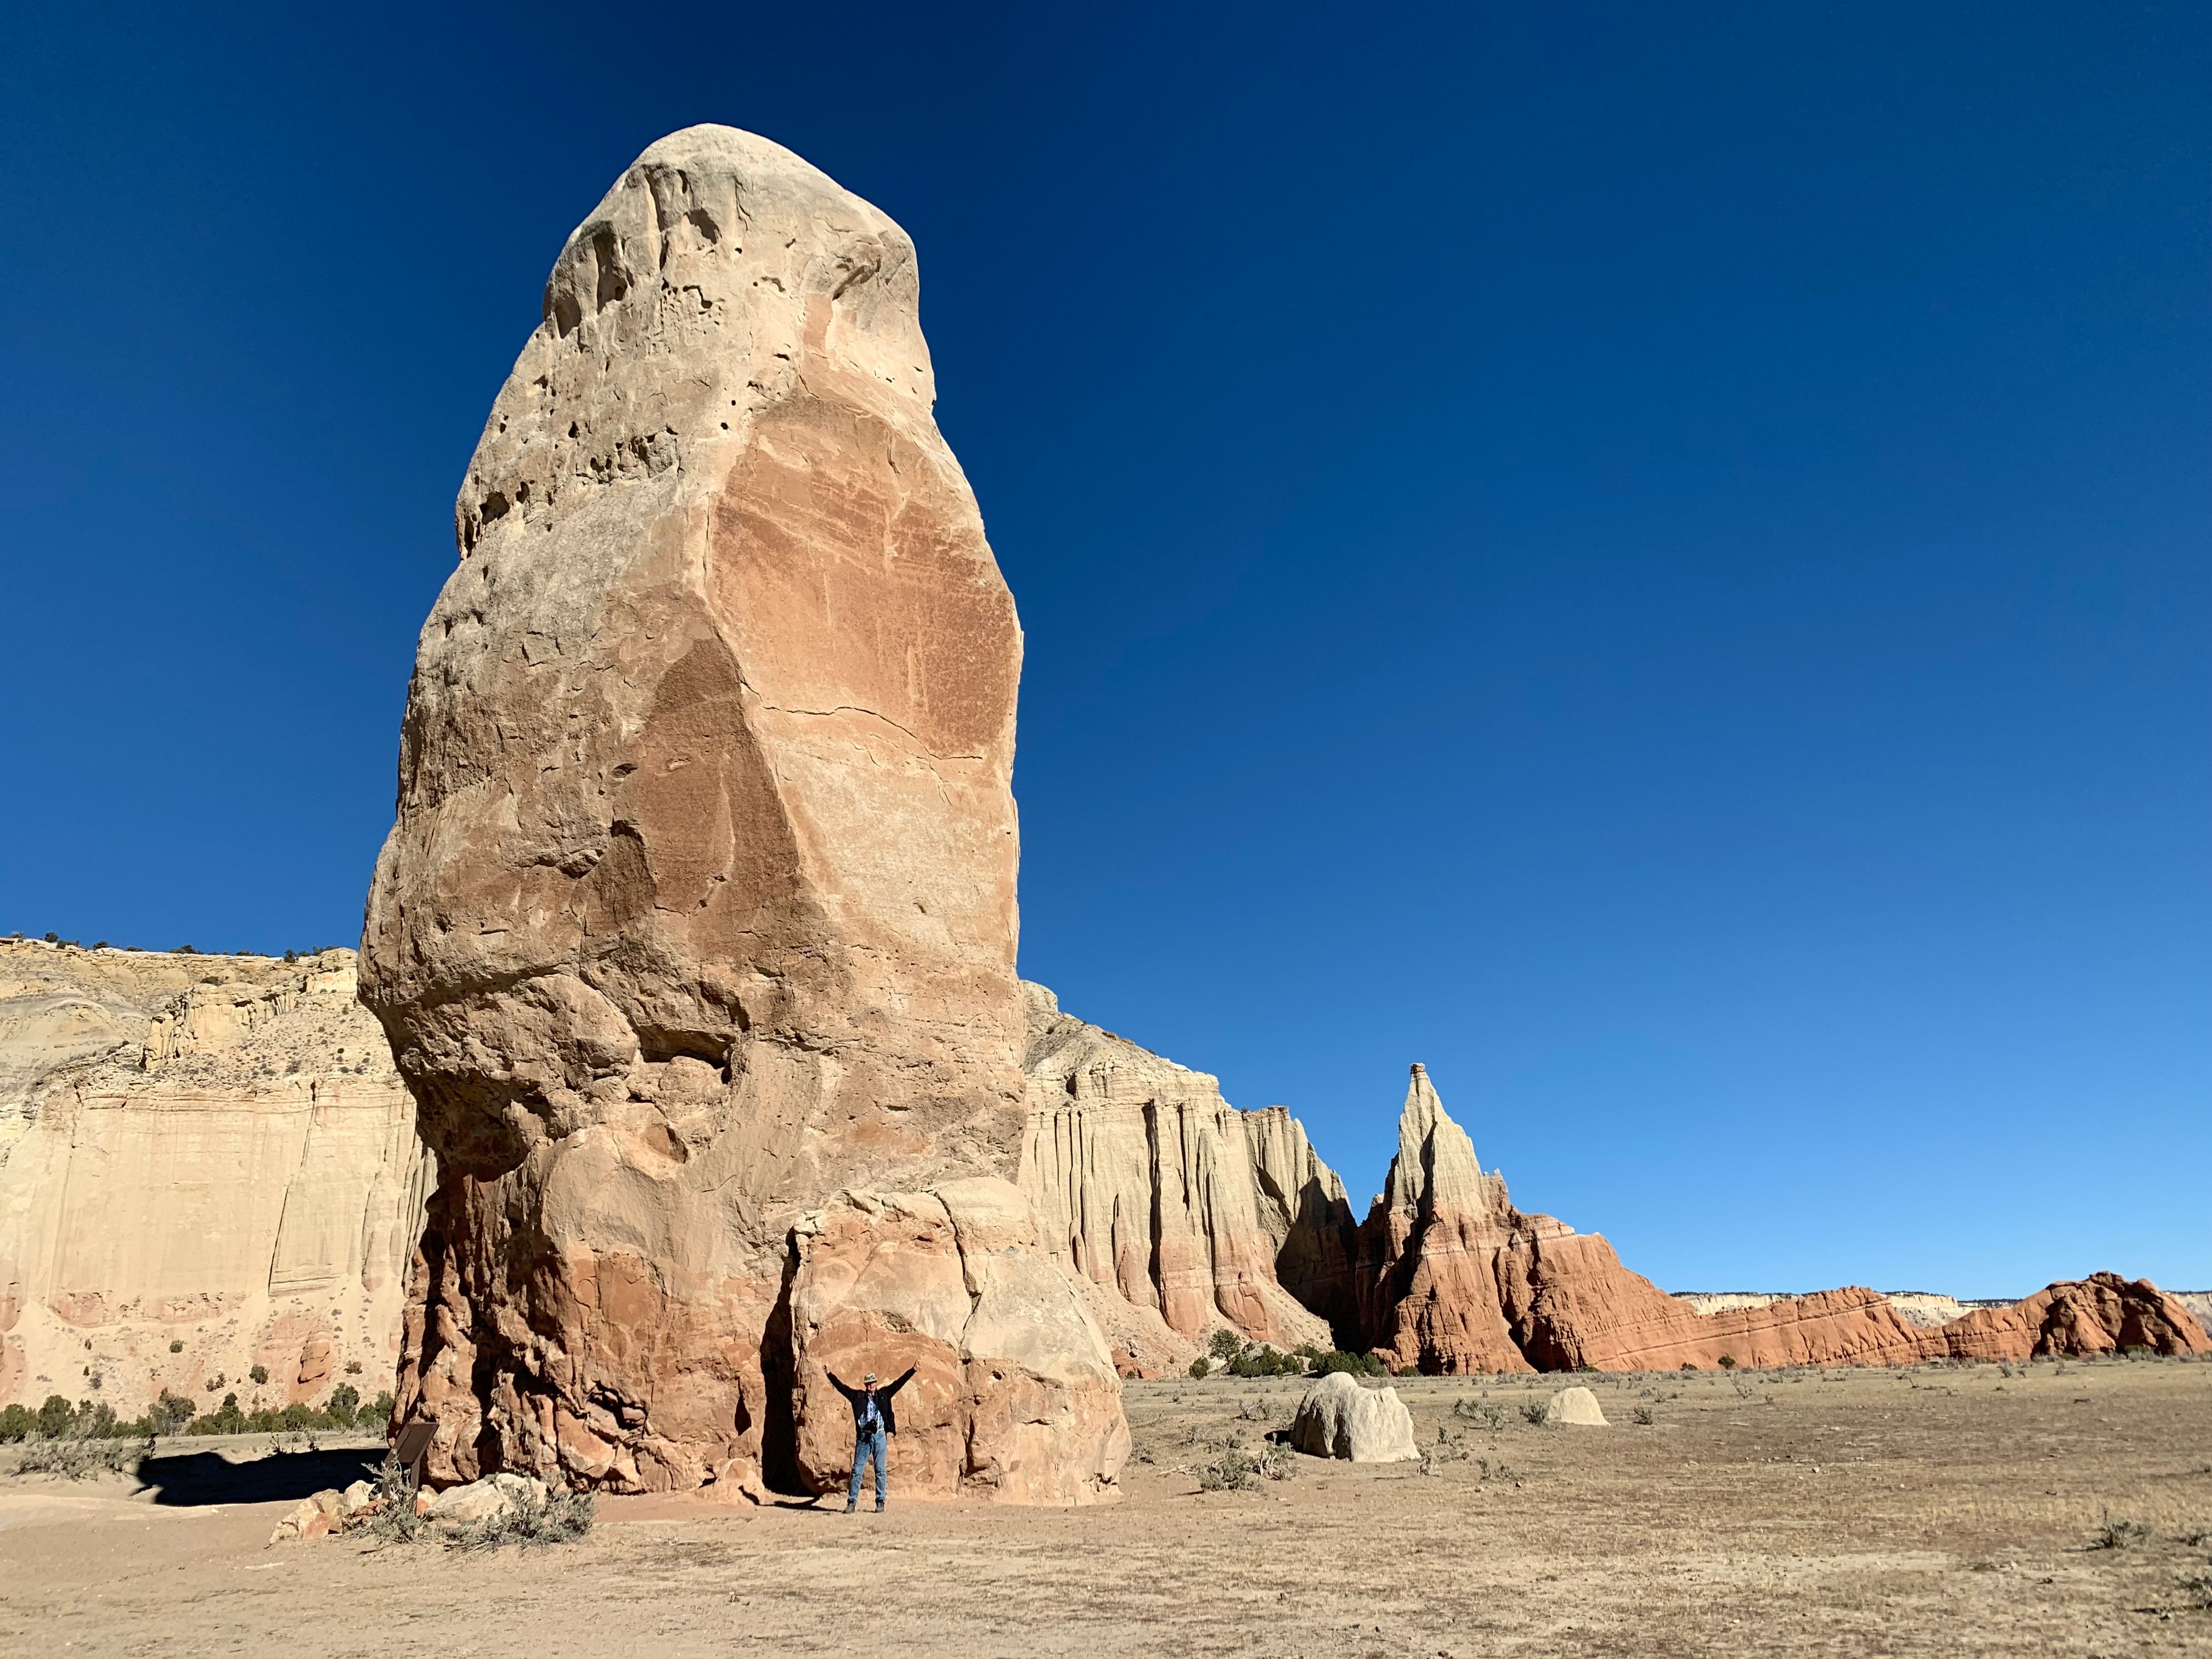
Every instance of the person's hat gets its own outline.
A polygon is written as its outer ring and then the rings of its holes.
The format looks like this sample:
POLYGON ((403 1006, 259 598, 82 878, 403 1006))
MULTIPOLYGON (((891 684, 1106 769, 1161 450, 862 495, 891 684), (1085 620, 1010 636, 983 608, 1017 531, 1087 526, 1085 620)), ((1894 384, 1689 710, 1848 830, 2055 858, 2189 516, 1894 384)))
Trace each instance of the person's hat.
POLYGON ((866 1383, 872 1384, 878 1381, 877 1375, 872 1371, 866 1374, 864 1380, 866 1383))

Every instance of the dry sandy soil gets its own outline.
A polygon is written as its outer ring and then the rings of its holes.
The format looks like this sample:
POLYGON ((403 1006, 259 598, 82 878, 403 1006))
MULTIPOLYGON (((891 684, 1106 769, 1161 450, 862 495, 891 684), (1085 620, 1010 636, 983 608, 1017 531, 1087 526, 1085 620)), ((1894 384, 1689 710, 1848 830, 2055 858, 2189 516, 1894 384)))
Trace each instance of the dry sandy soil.
POLYGON ((477 1554, 340 1540, 269 1547, 269 1531, 299 1494, 349 1478, 360 1452, 265 1455, 264 1443, 165 1442, 139 1488, 0 1477, 0 1651, 13 1653, 354 1655, 805 1653, 973 1655, 1537 1655, 2212 1653, 2212 1616, 2179 1582, 2212 1568, 2212 1364, 2117 1361, 2027 1366, 1589 1378, 1614 1427, 1543 1430, 1518 1410, 1562 1381, 1401 1380, 1425 1444, 1455 1434, 1434 1471, 1295 1460, 1291 1478, 1248 1492, 1200 1492, 1188 1468, 1289 1421, 1301 1384, 1226 1380, 1132 1384, 1127 1406, 1139 1449, 1119 1505, 1072 1512, 918 1503, 848 1518, 830 1508, 721 1508, 688 1499, 612 1499, 580 1545, 477 1554), (2140 1522, 2149 1536, 2097 1548, 2106 1522, 2140 1522))

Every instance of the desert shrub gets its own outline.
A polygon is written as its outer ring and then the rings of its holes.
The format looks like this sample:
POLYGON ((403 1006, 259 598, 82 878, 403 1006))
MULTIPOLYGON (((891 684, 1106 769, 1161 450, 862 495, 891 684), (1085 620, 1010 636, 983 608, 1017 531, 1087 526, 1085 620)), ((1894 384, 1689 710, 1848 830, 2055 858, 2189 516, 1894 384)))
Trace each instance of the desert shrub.
POLYGON ((250 1411, 240 1407, 235 1391, 226 1394, 220 1407, 191 1420, 185 1432, 201 1435, 236 1434, 252 1432, 300 1435, 315 1430, 343 1430, 388 1421, 392 1402, 388 1390, 365 1408, 357 1406, 357 1392, 343 1384, 333 1392, 330 1407, 319 1409, 304 1403, 250 1411))
POLYGON ((1237 1448, 1224 1449, 1215 1462, 1196 1465, 1192 1471, 1203 1492, 1255 1490, 1261 1468, 1259 1462, 1237 1448))
POLYGON ((377 1471, 370 1512, 358 1523, 368 1537, 380 1543, 409 1543, 416 1540, 425 1525, 413 1507, 416 1486, 408 1467, 399 1462, 395 1453, 388 1452, 377 1471))
POLYGON ((508 1510, 465 1528, 450 1540, 449 1547, 465 1551, 495 1548, 511 1544, 525 1548, 574 1542, 587 1535, 594 1522, 595 1501, 589 1493, 558 1491, 550 1492, 542 1500, 526 1495, 512 1498, 508 1510))
POLYGON ((1297 1471, 1297 1456, 1285 1445, 1271 1442, 1262 1448, 1256 1459, 1258 1472, 1263 1479, 1272 1481, 1283 1481, 1292 1478, 1297 1471))
POLYGON ((1211 1361, 1205 1356, 1200 1356, 1193 1359, 1188 1369, 1188 1375, 1194 1378, 1201 1378, 1206 1376, 1211 1368, 1211 1361))
POLYGON ((173 1339, 168 1346, 168 1352, 173 1354, 182 1352, 185 1346, 181 1339, 173 1339))
POLYGON ((1718 1357, 1717 1364, 1723 1370, 1733 1370, 1737 1363, 1733 1355, 1724 1353, 1718 1357))
POLYGON ((1546 1419, 1548 1401, 1530 1397, 1522 1401, 1519 1407, 1522 1415, 1527 1422, 1533 1425, 1542 1426, 1546 1419))
POLYGON ((1651 1409, 1646 1406, 1638 1406, 1632 1410, 1632 1419, 1635 1425, 1645 1426, 1652 1425, 1655 1420, 1651 1409))
POLYGON ((70 1436, 56 1439, 36 1437, 27 1442, 16 1466, 19 1474, 46 1473, 72 1480, 83 1480, 105 1473, 130 1473, 151 1449, 151 1443, 111 1437, 70 1436))
POLYGON ((1245 1346, 1243 1339, 1236 1331, 1224 1328, 1213 1333, 1208 1343, 1207 1352, 1213 1357, 1226 1361, 1233 1361, 1240 1356, 1245 1346))
POLYGON ((239 1404, 235 1392, 227 1393, 216 1410, 201 1414, 189 1424, 186 1432, 194 1435, 214 1435, 247 1432, 248 1422, 239 1404))
POLYGON ((1692 1372, 1698 1370, 1699 1367, 1693 1362, 1686 1360, 1682 1362, 1679 1369, 1683 1371, 1692 1372))
POLYGON ((2127 1519, 2115 1520, 2106 1518, 2089 1547, 2100 1550, 2120 1550, 2133 1547, 2148 1541, 2153 1530, 2144 1523, 2127 1519))
POLYGON ((19 1404, 11 1404, 0 1408, 0 1443, 15 1443, 26 1439, 35 1431, 36 1414, 27 1407, 19 1404))
POLYGON ((251 1381, 257 1385, 264 1385, 268 1382, 270 1375, 265 1366, 258 1363, 251 1367, 249 1374, 251 1381))
POLYGON ((1294 1356, 1262 1345, 1255 1345, 1241 1353, 1230 1363, 1230 1375, 1241 1377, 1255 1377, 1304 1375, 1306 1362, 1294 1356))
POLYGON ((1148 1465, 1156 1462, 1154 1449, 1149 1441, 1139 1437, 1132 1437, 1129 1456, 1132 1462, 1148 1465))
POLYGON ((1385 1374, 1382 1364, 1371 1354, 1358 1354, 1339 1350, 1325 1355, 1311 1366, 1313 1373, 1318 1376, 1340 1372, 1357 1376, 1378 1376, 1385 1374))
POLYGON ((1521 1479, 1520 1474, 1502 1460, 1493 1462, 1487 1458, 1478 1457, 1474 1461, 1480 1480, 1508 1481, 1518 1484, 1521 1479))
POLYGON ((195 1407, 190 1400, 175 1395, 164 1387, 156 1401, 149 1407, 145 1419, 148 1432, 154 1435, 174 1435, 182 1431, 194 1415, 195 1407))
POLYGON ((1492 1431, 1503 1429, 1508 1421, 1504 1410, 1494 1404, 1486 1402, 1479 1404, 1462 1400, 1455 1403, 1453 1413, 1455 1416, 1476 1423, 1492 1431))

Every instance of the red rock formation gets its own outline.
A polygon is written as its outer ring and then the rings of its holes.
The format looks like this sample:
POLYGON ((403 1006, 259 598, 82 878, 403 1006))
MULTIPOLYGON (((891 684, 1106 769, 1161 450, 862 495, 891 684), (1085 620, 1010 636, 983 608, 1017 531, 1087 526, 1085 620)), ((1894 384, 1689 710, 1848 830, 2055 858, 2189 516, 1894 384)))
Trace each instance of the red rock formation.
POLYGON ((1502 1251, 1525 1247, 1540 1232, 1562 1236, 1570 1230, 1549 1218, 1524 1216, 1511 1207, 1501 1176, 1483 1173, 1467 1133, 1448 1116, 1422 1066, 1415 1064, 1400 1121, 1398 1146, 1382 1194, 1361 1229, 1356 1283, 1368 1342, 1393 1368, 1455 1374, 1533 1370, 1515 1340, 1498 1294, 1498 1260, 1502 1251))
POLYGON ((2087 1356, 2142 1348, 2163 1356, 2212 1354, 2212 1340, 2182 1303, 2147 1280, 2128 1281, 2111 1272, 2100 1272, 2081 1281, 2061 1281, 2008 1308, 1980 1310, 1938 1328, 1945 1352, 1954 1358, 2014 1361, 2040 1355, 2087 1356))
POLYGON ((1393 1368, 1452 1374, 1478 1371, 1672 1370, 1682 1365, 1893 1364, 1947 1358, 2025 1359, 2032 1354, 2097 1354, 2141 1347, 2162 1354, 2212 1353, 2212 1343, 2183 1304, 2144 1280, 2130 1284, 2109 1273, 2055 1285, 2010 1307, 1982 1310, 1937 1328, 1913 1325, 1875 1291, 1853 1286, 1702 1314, 1623 1267, 1607 1241, 1512 1206, 1501 1176, 1481 1171, 1468 1135, 1446 1115, 1422 1067, 1414 1066, 1386 1190, 1360 1230, 1357 1277, 1365 1340, 1393 1368))
POLYGON ((1024 1121, 1011 766, 1021 635, 968 485, 935 425, 912 245, 894 222, 777 145, 724 127, 694 127, 651 147, 569 239, 547 285, 544 318, 495 404, 456 506, 462 560, 422 629, 402 735, 397 818, 378 864, 363 940, 362 998, 383 1023, 441 1171, 411 1291, 399 1409, 438 1424, 428 1469, 441 1482, 503 1468, 637 1491, 752 1480, 763 1456, 794 1480, 786 1243, 796 1218, 846 1187, 920 1192, 962 1176, 1014 1174, 1024 1121))

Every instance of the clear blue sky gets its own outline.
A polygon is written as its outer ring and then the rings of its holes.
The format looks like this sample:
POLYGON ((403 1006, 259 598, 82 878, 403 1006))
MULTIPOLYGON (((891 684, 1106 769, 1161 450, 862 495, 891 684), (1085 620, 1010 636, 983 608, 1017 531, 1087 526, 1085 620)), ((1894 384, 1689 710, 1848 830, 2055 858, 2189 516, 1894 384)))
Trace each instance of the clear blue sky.
POLYGON ((2100 1267, 2212 1285, 2212 15, 2200 6, 1875 5, 1361 8, 17 8, 0 66, 8 285, 0 422, 1 734, 15 781, 0 818, 0 929, 211 949, 351 942, 390 799, 413 635, 453 561, 451 498, 565 234, 647 143, 708 119, 770 135, 892 213, 918 241, 944 428, 969 471, 1028 632, 1020 739, 1024 967, 1084 1015, 1221 1078, 1232 1102, 1293 1106, 1362 1200, 1379 1184, 1408 1060, 1421 1060, 1520 1202, 1600 1231, 1670 1288, 1917 1286, 1996 1295, 2100 1267))

